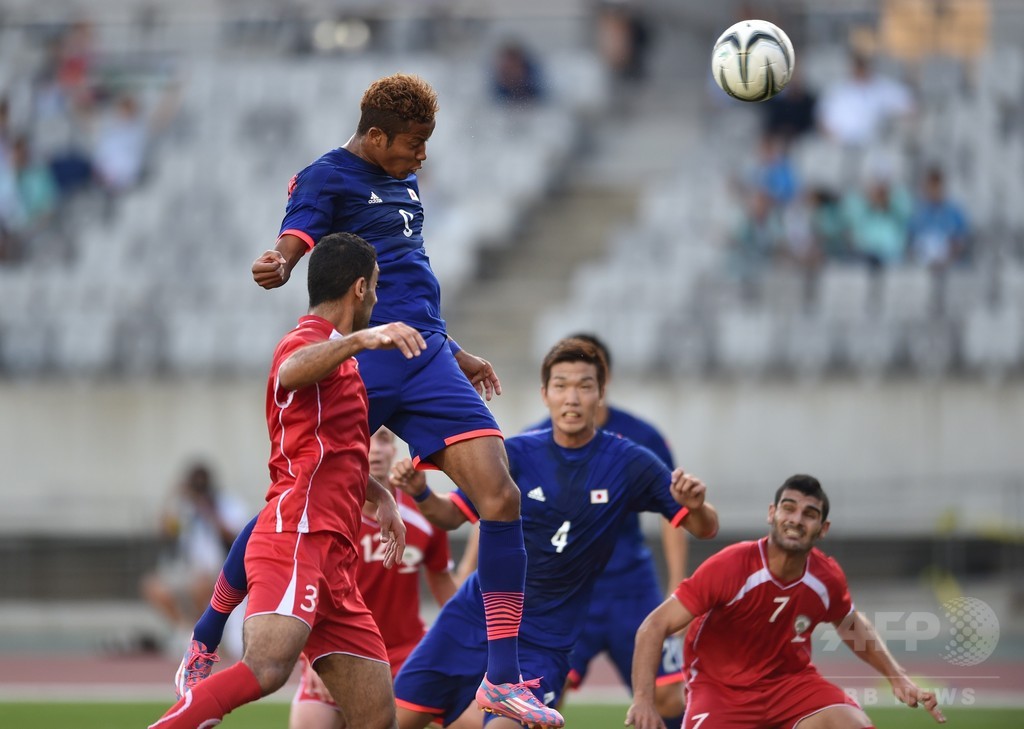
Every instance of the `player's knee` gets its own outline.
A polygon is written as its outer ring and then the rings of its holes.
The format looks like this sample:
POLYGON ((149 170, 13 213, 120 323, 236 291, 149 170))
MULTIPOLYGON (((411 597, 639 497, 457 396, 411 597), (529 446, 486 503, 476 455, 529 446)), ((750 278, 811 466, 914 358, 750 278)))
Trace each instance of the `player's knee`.
POLYGON ((491 489, 489 493, 483 494, 481 499, 473 501, 479 512, 482 519, 497 521, 514 521, 520 517, 520 492, 510 477, 499 482, 496 488, 491 489))
POLYGON ((281 688, 290 677, 294 668, 294 660, 290 663, 268 660, 254 660, 250 657, 243 658, 255 676, 265 696, 281 688))

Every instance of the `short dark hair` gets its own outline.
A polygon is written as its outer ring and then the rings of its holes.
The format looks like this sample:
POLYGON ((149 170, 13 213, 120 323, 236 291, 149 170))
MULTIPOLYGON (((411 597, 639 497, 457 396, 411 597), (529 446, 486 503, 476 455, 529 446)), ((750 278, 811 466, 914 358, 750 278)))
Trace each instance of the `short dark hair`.
POLYGON ((795 490, 807 496, 818 499, 822 502, 822 522, 826 521, 828 517, 830 506, 828 497, 817 478, 804 474, 797 474, 790 477, 777 489, 774 499, 774 505, 778 506, 784 490, 795 490))
POLYGON ((372 277, 376 260, 376 251, 373 246, 357 235, 349 233, 333 233, 322 237, 314 247, 309 259, 307 281, 310 309, 325 302, 342 298, 359 278, 364 278, 368 280, 372 277))
POLYGON ((397 135, 407 130, 412 123, 433 124, 438 108, 437 93, 426 81, 416 76, 398 73, 377 80, 366 89, 360 103, 361 116, 357 128, 357 134, 362 135, 374 127, 383 131, 390 142, 397 135))
POLYGON ((569 338, 582 340, 588 342, 596 347, 604 357, 607 369, 609 375, 612 370, 612 358, 606 344, 595 334, 588 332, 578 332, 571 335, 569 338))
POLYGON ((601 349, 585 339, 570 337, 561 340, 553 346, 544 359, 541 372, 542 384, 546 387, 549 380, 552 368, 557 364, 565 362, 583 362, 595 365, 599 387, 603 390, 607 377, 607 364, 601 349))

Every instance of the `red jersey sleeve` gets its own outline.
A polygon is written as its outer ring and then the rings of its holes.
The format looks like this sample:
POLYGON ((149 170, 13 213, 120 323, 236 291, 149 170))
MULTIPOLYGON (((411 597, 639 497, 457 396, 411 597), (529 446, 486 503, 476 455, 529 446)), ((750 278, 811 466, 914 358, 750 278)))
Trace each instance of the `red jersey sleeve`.
POLYGON ((311 332, 314 336, 310 336, 310 330, 302 329, 295 329, 279 343, 272 360, 273 396, 275 404, 282 409, 287 408, 291 400, 292 392, 280 386, 278 376, 281 365, 296 351, 316 341, 326 341, 322 339, 315 338, 315 332, 311 332))
POLYGON ((836 560, 820 552, 815 551, 815 557, 822 562, 823 572, 828 575, 828 588, 830 595, 830 603, 826 621, 830 623, 837 623, 841 621, 855 609, 844 572, 836 560))

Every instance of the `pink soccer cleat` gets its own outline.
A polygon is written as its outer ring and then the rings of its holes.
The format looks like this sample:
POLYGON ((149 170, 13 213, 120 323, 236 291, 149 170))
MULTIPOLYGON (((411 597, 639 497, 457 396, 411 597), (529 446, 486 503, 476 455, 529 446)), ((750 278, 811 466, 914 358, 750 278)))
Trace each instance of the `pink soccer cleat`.
POLYGON ((476 694, 476 701, 483 711, 515 720, 524 723, 529 729, 564 728, 565 721, 558 711, 541 703, 530 689, 540 687, 539 678, 515 683, 492 684, 485 676, 476 694))
POLYGON ((175 674, 175 691, 179 700, 197 684, 209 676, 212 672, 214 663, 218 662, 220 659, 216 652, 210 652, 204 643, 192 639, 175 674))

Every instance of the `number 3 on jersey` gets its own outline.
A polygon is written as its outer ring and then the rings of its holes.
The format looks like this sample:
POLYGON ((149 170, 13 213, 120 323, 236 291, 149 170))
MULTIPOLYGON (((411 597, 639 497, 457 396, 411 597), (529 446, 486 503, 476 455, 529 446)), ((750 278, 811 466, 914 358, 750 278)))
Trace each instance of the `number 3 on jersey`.
POLYGON ((556 547, 556 552, 561 553, 563 552, 568 543, 568 535, 571 525, 571 521, 564 521, 557 531, 555 532, 550 541, 551 544, 556 547))

